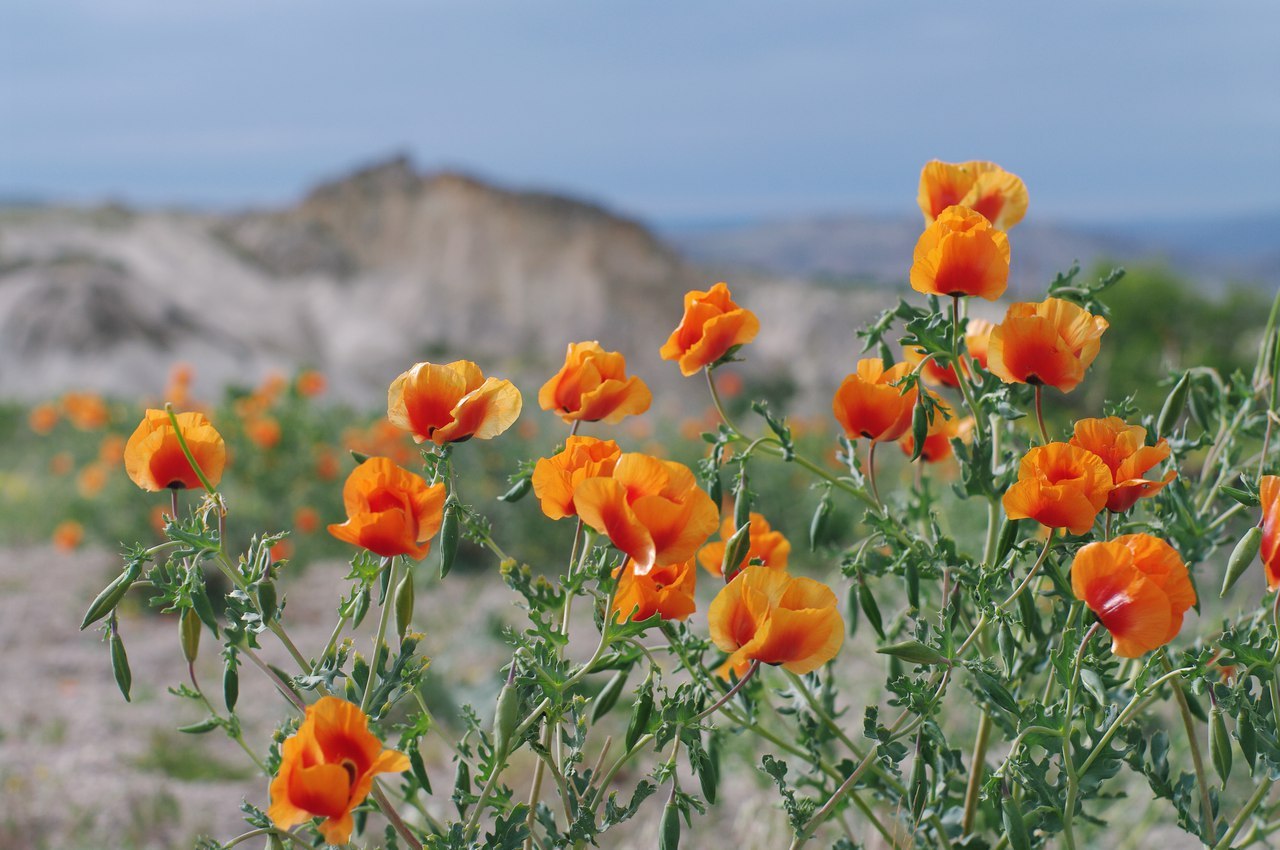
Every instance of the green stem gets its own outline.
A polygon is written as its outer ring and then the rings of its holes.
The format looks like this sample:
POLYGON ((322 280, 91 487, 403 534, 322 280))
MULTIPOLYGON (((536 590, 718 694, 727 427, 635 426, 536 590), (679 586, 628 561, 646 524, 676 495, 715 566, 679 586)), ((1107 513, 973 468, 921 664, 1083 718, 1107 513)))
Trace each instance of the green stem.
POLYGON ((1213 846, 1213 850, 1229 850, 1232 842, 1252 814, 1267 797, 1274 783, 1268 776, 1258 787, 1231 823, 1222 838, 1213 846))
MULTIPOLYGON (((1209 793, 1209 785, 1193 717, 1190 711, 1186 696, 1180 683, 1175 680, 1172 684, 1173 690, 1187 735, 1199 791, 1202 814, 1202 838, 1206 844, 1211 843, 1212 837, 1216 832, 1216 825, 1209 793)), ((1162 663, 1167 673, 1172 671, 1172 665, 1169 660, 1167 652, 1162 650, 1162 663)))
POLYGON ((729 430, 735 434, 741 434, 741 433, 727 415, 716 387, 713 376, 711 367, 709 366, 704 368, 707 383, 713 404, 722 421, 729 430))
POLYGON ((1043 393, 1043 386, 1036 384, 1034 393, 1036 418, 1042 440, 1042 444, 1046 445, 1050 442, 1044 420, 1042 399, 1043 393))
POLYGON ((1071 680, 1067 689, 1062 748, 1064 766, 1067 773, 1067 794, 1063 812, 1063 822, 1064 840, 1069 850, 1074 850, 1075 842, 1072 824, 1079 786, 1079 774, 1074 765, 1071 734, 1074 718, 1075 701, 1080 678, 1083 658, 1088 644, 1100 627, 1101 623, 1095 622, 1086 633, 1082 639, 1074 659, 1071 680))
POLYGON ((382 609, 376 634, 374 640, 373 651, 369 664, 368 674, 360 705, 361 711, 367 713, 373 690, 373 684, 382 650, 392 606, 392 593, 397 584, 397 578, 399 562, 393 558, 389 566, 388 591, 382 602, 382 609))
POLYGON ((961 833, 963 837, 971 833, 985 766, 985 756, 990 736, 991 724, 990 714, 982 710, 976 734, 970 772, 965 794, 961 833))

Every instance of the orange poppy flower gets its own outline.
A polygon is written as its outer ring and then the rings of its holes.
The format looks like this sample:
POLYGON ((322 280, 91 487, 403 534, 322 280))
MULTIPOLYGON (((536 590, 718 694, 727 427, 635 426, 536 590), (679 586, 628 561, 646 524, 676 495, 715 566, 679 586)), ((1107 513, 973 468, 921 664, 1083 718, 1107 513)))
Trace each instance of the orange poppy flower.
MULTIPOLYGON (((202 486, 198 476, 184 454, 168 415, 164 410, 148 409, 142 421, 126 443, 124 451, 125 468, 131 480, 145 491, 156 491, 167 489, 198 488, 202 486)), ((178 426, 196 462, 212 486, 218 486, 226 461, 226 448, 222 437, 203 413, 188 412, 176 414, 178 426)))
POLYGON ((278 445, 282 436, 282 430, 278 421, 272 417, 266 416, 254 419, 247 424, 246 429, 247 436, 255 445, 264 450, 269 450, 278 445))
POLYGON ((308 398, 316 397, 324 393, 327 388, 327 380, 324 374, 316 370, 303 370, 296 378, 295 386, 299 395, 308 398))
POLYGON ((1010 249, 1008 239, 1004 232, 995 228, 982 214, 963 206, 953 206, 945 209, 926 229, 919 238, 915 247, 909 282, 913 290, 926 294, 955 297, 976 296, 991 300, 997 300, 1007 288, 1010 265, 1010 249))
POLYGON ((1260 553, 1266 572, 1268 587, 1274 589, 1280 587, 1280 476, 1272 475, 1265 475, 1260 477, 1259 486, 1260 503, 1262 511, 1262 538, 1260 553))
MULTIPOLYGON (((949 365, 941 365, 936 357, 928 360, 920 370, 921 377, 930 384, 939 385, 955 388, 959 387, 959 380, 953 367, 949 365)), ((914 371, 924 359, 925 355, 924 349, 916 346, 905 346, 903 352, 905 361, 914 371)))
POLYGON ((61 551, 71 551, 79 547, 84 538, 84 530, 81 524, 73 520, 65 520, 57 525, 52 535, 52 541, 55 548, 61 551))
POLYGON ((681 464, 637 453, 623 453, 617 460, 611 477, 592 477, 579 482, 573 492, 573 500, 579 516, 586 525, 607 536, 615 546, 635 560, 636 574, 645 575, 656 565, 665 565, 689 560, 719 524, 718 511, 709 496, 699 488, 692 472, 681 464))
POLYGON ((969 356, 983 368, 987 368, 989 340, 995 324, 987 320, 971 318, 967 323, 965 334, 965 343, 969 356))
POLYGON ((187 363, 177 363, 171 369, 164 395, 165 399, 176 407, 186 407, 190 402, 190 386, 194 378, 194 369, 187 363))
MULTIPOLYGON (((731 572, 730 578, 743 568, 758 559, 763 566, 783 570, 787 568, 791 544, 781 532, 774 530, 760 513, 750 512, 749 547, 743 558, 731 572)), ((731 514, 723 520, 720 530, 722 540, 708 543, 698 552, 697 561, 714 576, 724 576, 722 572, 726 543, 736 531, 731 514)))
POLYGON ((1149 469, 1170 457, 1171 450, 1166 440, 1161 437, 1153 447, 1145 445, 1146 429, 1135 425, 1129 425, 1117 417, 1108 417, 1104 419, 1082 419, 1076 422, 1073 436, 1069 442, 1098 456, 1112 472, 1114 486, 1105 505, 1111 512, 1122 512, 1131 508, 1136 501, 1153 495, 1176 477, 1176 471, 1170 469, 1162 480, 1144 478, 1149 469))
POLYGON ((428 486, 424 479, 396 465, 384 457, 373 457, 356 467, 346 480, 343 491, 344 504, 348 518, 345 523, 328 525, 328 530, 335 537, 384 557, 407 555, 420 560, 430 551, 430 539, 440 530, 446 493, 443 482, 428 486))
POLYGON ((618 582, 613 609, 617 623, 625 622, 630 614, 632 620, 641 621, 658 614, 665 620, 684 620, 696 610, 695 595, 697 572, 695 562, 691 559, 679 563, 654 567, 645 574, 637 574, 635 561, 631 560, 615 572, 618 582))
POLYGON ((1113 485, 1111 472, 1101 458, 1089 451, 1069 443, 1053 442, 1029 450, 1020 461, 1017 482, 1006 491, 1002 499, 1006 515, 1011 519, 1031 518, 1050 528, 1068 528, 1074 534, 1084 534, 1091 528, 1097 515, 1104 508, 1113 485))
POLYGON ((316 509, 309 506, 302 506, 295 511, 294 520, 294 526, 300 533, 307 534, 313 533, 319 529, 320 525, 320 517, 316 509))
POLYGON ((1005 319, 990 332, 987 368, 1004 382, 1054 386, 1064 392, 1071 392, 1080 382, 1099 352, 1101 336, 1109 326, 1106 319, 1091 314, 1071 302, 1053 298, 1037 303, 1015 303, 1010 306, 1005 319))
POLYGON ((721 359, 732 348, 751 342, 758 333, 759 323, 756 314, 734 303, 726 283, 720 282, 707 291, 692 290, 684 296, 684 314, 681 322, 660 350, 660 356, 665 360, 677 361, 684 376, 689 376, 721 359))
POLYGON ((750 565, 720 590, 708 609, 710 636, 717 647, 730 654, 720 672, 725 676, 730 669, 741 677, 753 661, 780 666, 789 671, 801 675, 811 672, 835 657, 844 641, 844 626, 835 595, 829 587, 813 579, 791 576, 785 571, 750 565))
POLYGON ((639 377, 627 378, 625 358, 620 352, 605 352, 597 341, 569 343, 564 365, 557 374, 541 387, 538 399, 542 409, 554 412, 566 422, 603 420, 615 424, 629 415, 637 415, 648 410, 652 400, 651 391, 639 377))
POLYGON ((293 545, 289 539, 284 539, 278 541, 269 548, 269 553, 271 557, 272 561, 278 562, 287 560, 292 557, 293 551, 293 545))
POLYGON ((1072 590, 1076 598, 1086 603, 1112 635, 1114 655, 1134 659, 1166 644, 1178 634, 1186 611, 1196 603, 1196 597, 1185 563, 1174 549, 1165 541, 1147 534, 1121 535, 1110 541, 1091 543, 1078 551, 1071 567, 1072 590))
MULTIPOLYGON (((960 421, 946 404, 940 402, 940 409, 935 411, 933 420, 929 426, 920 456, 923 461, 931 463, 945 460, 954 453, 950 441, 960 435, 960 421)), ((914 453, 914 437, 909 431, 897 441, 903 452, 909 457, 914 453)))
POLYGON ((62 407, 68 421, 79 430, 92 431, 104 427, 109 421, 109 412, 106 404, 100 396, 91 393, 69 392, 62 397, 62 407))
POLYGON ((410 767, 409 760, 403 753, 383 748, 381 741, 368 730, 368 717, 355 705, 336 697, 324 697, 307 709, 305 719, 294 734, 282 744, 280 768, 270 785, 270 806, 267 814, 276 827, 288 830, 315 817, 323 818, 317 829, 330 845, 344 845, 349 842, 353 828, 352 810, 361 804, 371 792, 374 779, 380 773, 400 773, 410 767))
POLYGON ((318 446, 315 467, 316 476, 320 479, 326 481, 335 479, 340 474, 340 467, 337 454, 327 446, 318 446))
POLYGON ((80 494, 87 498, 91 498, 100 493, 107 483, 107 466, 101 462, 93 462, 83 467, 77 478, 77 488, 80 494))
POLYGON ((545 515, 554 520, 578 514, 574 504, 574 494, 577 486, 586 479, 611 476, 622 451, 614 441, 575 435, 567 439, 565 449, 552 457, 540 459, 536 464, 532 477, 532 486, 545 515))
POLYGON ((51 432, 56 426, 59 420, 60 415, 55 405, 45 403, 33 407, 28 418, 28 424, 32 431, 40 435, 45 435, 51 432))
POLYGON ((411 432, 416 442, 431 441, 438 445, 471 439, 490 439, 501 434, 518 418, 522 403, 521 394, 510 381, 484 377, 478 366, 471 361, 456 361, 445 365, 421 362, 397 377, 390 386, 388 396, 388 420, 398 428, 411 432))
POLYGON ((918 202, 928 226, 947 208, 954 205, 963 205, 983 215, 998 229, 1004 231, 1013 227, 1024 217, 1028 204, 1027 190, 1021 179, 990 162, 976 161, 961 163, 946 163, 935 160, 926 164, 922 170, 919 189, 918 202))
POLYGON ((898 439, 910 425, 913 407, 917 400, 917 391, 914 387, 904 395, 892 384, 907 375, 912 367, 907 363, 898 363, 886 370, 880 358, 864 358, 858 362, 856 372, 846 376, 833 397, 833 413, 849 439, 867 438, 876 441, 890 441, 898 439))

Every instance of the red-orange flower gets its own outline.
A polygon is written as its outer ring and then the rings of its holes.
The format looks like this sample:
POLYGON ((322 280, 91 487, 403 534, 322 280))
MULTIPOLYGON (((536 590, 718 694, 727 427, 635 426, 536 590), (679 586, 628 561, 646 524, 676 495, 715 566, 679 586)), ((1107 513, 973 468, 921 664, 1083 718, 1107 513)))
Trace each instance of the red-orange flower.
POLYGON ((75 392, 69 392, 62 397, 62 407, 68 421, 79 430, 90 431, 100 429, 109 422, 109 412, 106 404, 101 397, 93 393, 75 392))
POLYGON ((789 671, 801 675, 811 672, 835 657, 844 640, 844 626, 835 595, 829 587, 812 579, 791 576, 786 571, 751 565, 744 569, 720 590, 707 612, 711 639, 722 650, 730 654, 721 671, 722 676, 730 669, 741 677, 753 661, 780 666, 789 671))
POLYGON ((393 380, 388 393, 388 420, 397 427, 410 432, 416 442, 432 441, 438 445, 470 439, 490 439, 504 432, 519 417, 522 401, 520 393, 510 381, 484 377, 478 366, 471 361, 457 361, 447 364, 419 363, 393 380))
POLYGON ((751 342, 759 331, 759 321, 754 313, 735 304, 726 283, 720 282, 707 291, 691 290, 684 297, 684 314, 681 322, 660 350, 662 359, 677 361, 683 375, 689 376, 721 359, 732 348, 751 342))
POLYGON ((78 548, 84 538, 84 530, 81 524, 73 520, 65 520, 57 525, 52 536, 52 541, 55 548, 61 551, 70 551, 78 548))
POLYGON ((990 162, 976 161, 961 163, 947 163, 935 160, 925 164, 921 174, 918 201, 927 225, 931 223, 947 208, 954 205, 961 205, 977 211, 1002 231, 1010 229, 1024 217, 1028 204, 1027 190, 1021 179, 990 162))
POLYGON ((1003 496, 1004 509, 1010 519, 1031 518, 1050 528, 1068 528, 1074 534, 1084 534, 1091 528, 1097 515, 1104 507, 1113 485, 1111 472, 1102 460, 1091 452, 1068 443, 1054 442, 1028 450, 1019 463, 1018 481, 1010 487, 1003 496))
POLYGON ((650 388, 638 377, 627 378, 625 358, 620 352, 605 352, 597 341, 569 343, 564 366, 539 391, 539 403, 542 409, 554 412, 565 421, 605 421, 614 424, 629 415, 636 415, 647 411, 652 400, 650 388))
POLYGON ((384 457, 373 457, 356 467, 346 480, 343 491, 344 504, 348 518, 345 523, 328 525, 328 530, 335 537, 384 557, 407 555, 420 560, 430 551, 430 539, 440 530, 446 493, 443 482, 428 486, 424 479, 396 465, 384 457))
POLYGON ((995 324, 987 320, 970 318, 967 324, 965 334, 965 343, 969 356, 983 368, 987 368, 989 341, 995 324))
POLYGON ((1268 587, 1274 590, 1280 586, 1280 476, 1265 475, 1260 477, 1259 486, 1260 503, 1262 512, 1262 538, 1260 553, 1266 572, 1268 587))
POLYGON ((294 525, 298 532, 305 534, 311 534, 318 530, 321 522, 319 514, 314 507, 306 506, 302 506, 297 509, 294 516, 294 525))
POLYGON ((1185 564, 1176 551, 1165 541, 1147 534, 1121 535, 1110 541, 1092 543, 1079 550, 1070 569, 1074 596, 1086 603, 1112 635, 1114 653, 1120 657, 1135 658, 1166 644, 1178 634, 1186 611, 1196 603, 1196 597, 1185 564))
POLYGON ((910 279, 912 289, 925 294, 954 297, 975 296, 991 300, 999 299, 1007 287, 1010 265, 1010 251, 1008 239, 1004 232, 995 228, 982 214, 963 206, 952 206, 944 210, 926 229, 919 238, 915 247, 910 279))
POLYGON ((82 468, 77 478, 77 489, 82 496, 89 498, 96 496, 106 486, 108 466, 99 461, 88 464, 82 468))
MULTIPOLYGON (((959 380, 953 367, 949 365, 942 365, 935 356, 929 359, 919 370, 921 377, 930 384, 939 385, 955 388, 959 387, 959 380)), ((915 346, 905 346, 903 352, 905 361, 914 371, 923 360, 926 354, 922 348, 915 346)))
MULTIPOLYGON (((934 417, 928 428, 920 458, 926 462, 932 463, 947 459, 953 454, 951 440, 959 436, 961 422, 951 410, 949 406, 936 399, 941 407, 934 411, 934 417)), ((912 456, 915 447, 913 435, 909 431, 897 441, 905 455, 912 456)))
POLYGON ((846 376, 833 397, 833 413, 849 439, 867 438, 876 441, 890 441, 898 439, 909 427, 918 392, 914 387, 905 394, 892 384, 907 375, 912 369, 909 363, 898 363, 886 370, 880 358, 864 358, 858 362, 856 372, 846 376))
POLYGON ((708 495, 698 487, 693 473, 681 464, 637 453, 625 453, 618 458, 611 477, 594 477, 583 480, 574 488, 573 499, 578 515, 586 525, 609 537, 615 546, 635 560, 635 572, 643 575, 656 565, 665 565, 689 560, 718 525, 718 511, 708 495))
POLYGON ((278 445, 282 436, 282 430, 278 420, 269 416, 261 416, 253 419, 246 424, 246 434, 253 443, 263 450, 269 450, 278 445))
POLYGON ((55 428, 59 420, 60 415, 55 405, 45 403, 33 407, 28 418, 28 424, 32 431, 40 435, 48 434, 55 428))
MULTIPOLYGON (((763 566, 783 570, 787 568, 791 544, 781 532, 774 530, 763 516, 755 511, 749 514, 750 526, 748 533, 749 543, 748 549, 741 560, 730 572, 730 577, 749 564, 758 560, 763 566)), ((720 532, 722 540, 708 543, 698 552, 698 562, 712 574, 718 577, 723 576, 723 565, 726 543, 736 531, 732 515, 722 521, 720 532)))
POLYGON ((324 393, 327 388, 327 380, 324 374, 316 370, 303 370, 296 378, 295 386, 299 395, 305 397, 315 397, 324 393))
POLYGON ((366 799, 378 774, 401 772, 409 768, 409 759, 402 753, 384 748, 380 740, 368 730, 368 717, 355 705, 335 697, 324 697, 307 709, 303 723, 282 745, 280 767, 270 786, 270 805, 268 815, 277 828, 288 830, 315 817, 323 818, 317 828, 330 845, 343 845, 349 842, 353 828, 352 811, 366 799))
POLYGON ((1011 305, 1003 322, 993 329, 989 339, 987 368, 1004 382, 1054 386, 1064 392, 1070 392, 1079 384, 1100 350, 1100 338, 1109 326, 1106 319, 1091 314, 1071 302, 1054 298, 1037 303, 1016 303, 1011 305))
MULTIPOLYGON (((125 470, 136 485, 147 491, 170 489, 198 488, 202 486, 198 476, 185 456, 168 415, 164 410, 148 409, 142 421, 127 441, 124 451, 125 470)), ((226 448, 222 437, 203 413, 188 412, 176 414, 178 426, 196 462, 212 486, 216 486, 221 478, 226 460, 226 448)))
POLYGON ((1082 419, 1076 422, 1073 436, 1069 442, 1098 456, 1112 472, 1114 486, 1105 506, 1114 513, 1127 510, 1140 499, 1152 496, 1176 477, 1176 471, 1170 469, 1162 479, 1149 479, 1144 476, 1150 469, 1170 456, 1170 447, 1164 438, 1159 439, 1154 447, 1145 445, 1146 430, 1140 426, 1129 425, 1117 417, 1109 417, 1102 419, 1082 419))
POLYGON ((581 482, 590 478, 611 476, 621 453, 620 449, 614 441, 574 435, 567 439, 565 449, 552 457, 540 459, 535 466, 532 478, 532 486, 544 513, 553 520, 577 515, 574 500, 575 489, 581 482))
POLYGON ((618 582, 613 610, 617 622, 625 622, 630 614, 634 621, 641 621, 658 614, 665 620, 684 620, 696 610, 695 597, 697 570, 691 559, 683 562, 662 566, 655 566, 645 574, 637 574, 635 562, 630 560, 615 573, 618 582))

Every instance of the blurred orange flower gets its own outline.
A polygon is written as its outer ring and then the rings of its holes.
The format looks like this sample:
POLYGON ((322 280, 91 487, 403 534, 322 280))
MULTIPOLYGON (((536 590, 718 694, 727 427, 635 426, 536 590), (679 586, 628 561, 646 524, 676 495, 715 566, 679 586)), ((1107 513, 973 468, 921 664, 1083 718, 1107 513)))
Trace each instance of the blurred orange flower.
POLYGON ((1067 528, 1074 534, 1084 534, 1091 528, 1097 515, 1104 507, 1112 487, 1111 472, 1100 458, 1089 451, 1067 443, 1053 442, 1029 450, 1020 461, 1017 482, 1006 491, 1002 500, 1008 519, 1030 518, 1050 528, 1067 528))
POLYGON ((990 337, 995 324, 987 320, 971 318, 967 323, 965 334, 965 343, 969 356, 983 368, 988 368, 988 350, 990 337))
POLYGON ((751 342, 759 331, 759 321, 754 313, 735 304, 726 283, 720 282, 707 291, 690 290, 684 297, 684 314, 681 322, 660 350, 661 359, 677 361, 684 376, 689 376, 721 359, 733 348, 751 342))
POLYGON ((77 478, 77 489, 82 496, 89 498, 96 496, 104 487, 107 481, 107 466, 100 462, 93 462, 82 468, 77 478))
POLYGON ((1037 303, 1016 303, 1011 305, 1003 322, 991 331, 988 346, 988 369, 1006 383, 1021 383, 1053 386, 1064 392, 1070 392, 1079 384, 1100 350, 1100 338, 1109 326, 1106 319, 1091 314, 1071 302, 1054 298, 1037 303))
POLYGON ((122 435, 114 434, 107 434, 99 445, 98 456, 99 462, 110 468, 122 462, 124 448, 126 443, 125 439, 122 435))
POLYGON ((272 561, 281 561, 289 559, 293 553, 293 545, 289 539, 284 539, 278 541, 270 547, 269 551, 272 561))
POLYGON ((522 401, 520 393, 510 381, 484 377, 478 366, 470 361, 457 361, 443 365, 421 362, 397 377, 390 386, 388 396, 388 420, 397 427, 411 433, 416 442, 431 441, 438 445, 472 439, 490 439, 499 435, 514 423, 520 414, 522 401))
POLYGON ((316 454, 315 474, 319 479, 327 481, 336 478, 340 472, 338 456, 332 449, 327 446, 322 445, 317 447, 316 454))
POLYGON ((45 435, 51 432, 56 426, 59 420, 60 415, 55 405, 44 403, 32 408, 28 418, 28 424, 32 431, 40 435, 45 435))
POLYGON ((300 396, 310 398, 322 395, 327 389, 327 380, 324 374, 316 370, 304 370, 298 374, 295 382, 296 390, 300 396))
POLYGON ((148 521, 151 527, 159 534, 163 534, 169 518, 169 507, 164 505, 154 505, 148 515, 148 521))
POLYGON ((84 537, 84 530, 81 524, 73 520, 65 520, 56 526, 52 535, 52 542, 55 548, 61 551, 70 551, 79 547, 84 537))
POLYGON ((373 457, 356 467, 347 478, 343 491, 344 504, 348 519, 345 523, 328 525, 328 530, 335 537, 384 557, 407 555, 417 559, 424 558, 430 549, 430 539, 439 531, 443 518, 443 508, 446 495, 443 482, 428 486, 423 478, 396 465, 384 457, 373 457))
POLYGON ((730 654, 720 672, 725 676, 730 669, 739 676, 744 674, 752 661, 781 666, 788 671, 801 675, 811 672, 835 657, 844 640, 844 626, 835 595, 829 587, 812 579, 791 576, 786 571, 751 565, 743 570, 720 590, 708 609, 710 636, 717 647, 730 654))
POLYGON ((309 534, 313 533, 319 529, 321 522, 319 514, 314 507, 307 506, 302 506, 297 509, 294 516, 294 526, 297 531, 303 534, 309 534))
MULTIPOLYGON (((125 468, 131 480, 144 490, 153 491, 202 487, 199 478, 184 454, 168 415, 164 410, 147 409, 142 421, 126 443, 124 451, 125 468)), ((178 426, 196 462, 211 485, 216 487, 222 476, 226 460, 226 448, 222 437, 203 413, 189 412, 176 414, 178 426)))
POLYGON ((109 412, 106 404, 101 397, 93 393, 75 392, 69 392, 62 397, 62 405, 63 411, 68 421, 79 430, 88 431, 98 430, 106 425, 109 420, 109 412))
POLYGON ((663 566, 655 566, 645 574, 637 575, 635 562, 631 560, 614 573, 618 580, 613 610, 617 622, 625 622, 630 614, 632 620, 641 621, 658 614, 665 620, 684 620, 696 610, 695 595, 697 572, 694 561, 690 560, 663 566))
POLYGON ((564 364, 558 373, 542 386, 538 399, 542 409, 554 412, 566 422, 603 420, 610 423, 617 423, 627 416, 640 414, 648 410, 652 400, 651 391, 639 377, 626 378, 626 358, 619 352, 606 352, 596 340, 569 344, 564 364))
POLYGON ((345 845, 350 839, 354 824, 351 812, 364 801, 371 791, 375 776, 384 773, 399 773, 409 768, 409 759, 402 753, 384 748, 380 740, 368 730, 368 718, 356 705, 335 697, 324 697, 307 709, 303 723, 282 745, 280 766, 270 785, 270 804, 268 816, 276 827, 288 830, 314 817, 324 818, 318 827, 325 840, 331 845, 345 845))
MULTIPOLYGON (((953 453, 951 440, 959 436, 961 422, 948 405, 939 401, 940 409, 934 411, 934 417, 928 428, 920 458, 926 462, 932 463, 948 459, 953 453)), ((908 457, 914 454, 915 443, 913 435, 908 431, 898 440, 902 450, 908 457)))
POLYGON ((913 407, 917 400, 917 391, 914 387, 904 395, 892 384, 906 376, 911 370, 911 365, 902 361, 886 370, 880 358, 864 358, 858 362, 856 372, 845 377, 833 397, 833 413, 849 439, 867 438, 876 441, 890 441, 898 439, 910 425, 913 407))
POLYGON ((1069 442, 1098 456, 1112 472, 1114 486, 1105 505, 1112 512, 1125 512, 1140 499, 1152 496, 1176 477, 1176 470, 1169 470, 1162 479, 1157 480, 1144 477, 1151 468, 1167 459, 1171 452, 1168 442, 1161 437, 1153 447, 1145 445, 1146 429, 1135 425, 1129 425, 1116 416, 1102 419, 1082 419, 1075 422, 1074 433, 1069 442))
POLYGON ((54 454, 50 460, 50 472, 55 475, 64 475, 70 472, 74 466, 74 461, 70 452, 62 451, 54 454))
POLYGON ((618 458, 611 477, 591 477, 578 483, 573 492, 574 505, 583 522, 599 533, 607 535, 615 546, 635 560, 635 572, 643 575, 656 565, 665 565, 689 560, 719 524, 718 511, 708 495, 698 487, 693 473, 681 464, 637 453, 624 453, 618 458))
POLYGON ((995 228, 982 214, 963 206, 953 206, 945 209, 926 229, 919 238, 914 250, 910 279, 912 289, 923 294, 954 297, 975 296, 990 300, 997 300, 1007 288, 1010 265, 1010 249, 1008 239, 1004 232, 995 228))
POLYGON ((977 211, 1002 231, 1010 229, 1024 217, 1028 204, 1027 190, 1021 179, 990 162, 972 161, 961 163, 947 163, 935 160, 926 164, 922 170, 918 196, 918 202, 927 224, 931 224, 944 210, 953 205, 961 205, 977 211))
POLYGON ((1168 643, 1178 634, 1186 611, 1196 603, 1196 596, 1185 564, 1176 551, 1165 541, 1147 534, 1121 535, 1110 541, 1090 543, 1078 551, 1072 564, 1071 577, 1073 594, 1093 611, 1113 637, 1112 652, 1120 657, 1137 658, 1168 643))
MULTIPOLYGON (((746 566, 757 559, 765 567, 786 570, 792 545, 781 532, 773 530, 764 516, 756 512, 750 512, 749 547, 742 559, 730 573, 730 578, 746 566)), ((723 520, 720 530, 721 540, 707 543, 698 553, 697 560, 704 568, 717 577, 723 576, 723 565, 726 543, 736 531, 731 514, 723 520)))
POLYGON ((246 434, 253 443, 263 450, 270 450, 279 444, 282 436, 281 426, 275 418, 267 416, 255 418, 246 424, 246 434))
MULTIPOLYGON (((919 369, 921 377, 930 384, 939 385, 955 388, 959 387, 959 380, 953 367, 949 365, 941 365, 936 357, 930 359, 919 369)), ((905 361, 910 367, 914 371, 924 359, 925 355, 924 349, 914 346, 905 346, 903 352, 905 361)))
POLYGON ((1268 587, 1273 590, 1280 587, 1280 476, 1272 475, 1260 476, 1259 485, 1260 504, 1262 511, 1262 539, 1260 549, 1261 558, 1265 567, 1268 587))
POLYGON ((575 489, 583 481, 590 478, 611 476, 622 451, 613 440, 606 441, 591 437, 573 435, 567 439, 565 449, 552 457, 540 459, 536 464, 532 477, 532 487, 545 515, 554 520, 577 515, 574 500, 575 489))
POLYGON ((190 386, 194 377, 194 369, 187 363, 177 363, 171 368, 168 385, 165 390, 164 398, 176 407, 187 407, 190 403, 190 386))

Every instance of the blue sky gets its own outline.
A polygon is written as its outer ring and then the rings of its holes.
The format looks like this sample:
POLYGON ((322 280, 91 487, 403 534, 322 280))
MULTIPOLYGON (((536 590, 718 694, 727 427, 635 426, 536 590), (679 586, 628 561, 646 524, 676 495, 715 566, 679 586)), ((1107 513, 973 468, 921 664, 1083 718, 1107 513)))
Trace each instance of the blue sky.
POLYGON ((1034 213, 1050 218, 1122 220, 1251 212, 1280 206, 1280 4, 1273 1, 1129 0, 1122 2, 939 2, 616 0, 369 0, 5 0, 0 11, 0 196, 220 206, 285 203, 317 180, 393 150, 408 150, 423 167, 457 166, 513 185, 561 189, 660 221, 736 218, 839 210, 910 211, 920 166, 927 159, 993 158, 1028 181, 1034 213))

